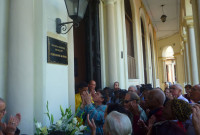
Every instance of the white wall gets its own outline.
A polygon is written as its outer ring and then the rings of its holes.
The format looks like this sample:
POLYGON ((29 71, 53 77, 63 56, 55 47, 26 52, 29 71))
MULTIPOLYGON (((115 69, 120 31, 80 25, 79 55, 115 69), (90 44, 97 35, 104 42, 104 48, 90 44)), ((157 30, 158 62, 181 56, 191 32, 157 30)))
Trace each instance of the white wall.
MULTIPOLYGON (((5 83, 9 85, 0 85, 1 87, 0 94, 5 94, 5 87, 8 87, 7 96, 8 117, 11 113, 13 115, 19 111, 22 115, 22 120, 19 126, 22 134, 34 134, 34 117, 45 125, 49 123, 45 114, 46 110, 46 102, 49 101, 49 110, 54 116, 55 121, 60 118, 60 104, 64 108, 69 107, 71 104, 73 111, 75 106, 74 87, 74 65, 73 28, 69 33, 64 35, 56 34, 55 20, 58 16, 63 21, 69 21, 64 1, 50 0, 20 0, 16 1, 11 1, 10 6, 9 22, 8 49, 8 60, 6 60, 6 40, 1 40, 0 50, 4 52, 0 54, 1 55, 0 60, 0 72, 1 73, 0 83, 5 83), (47 62, 47 36, 49 36, 68 43, 68 65, 51 64, 47 62), (8 61, 8 78, 6 82, 6 64, 8 61), (22 7, 21 5, 27 5, 22 7)), ((0 13, 2 20, 6 20, 7 15, 6 10, 7 2, 1 0, 1 12, 0 13)), ((1 30, 6 28, 5 22, 1 22, 0 25, 1 30)), ((1 38, 5 37, 5 35, 0 37, 1 38)))
POLYGON ((34 21, 33 12, 33 1, 29 0, 19 0, 17 1, 10 1, 10 5, 9 9, 10 9, 9 19, 8 52, 8 80, 7 84, 8 89, 7 92, 7 116, 16 114, 14 113, 20 112, 22 116, 21 122, 19 126, 22 132, 20 133, 33 134, 33 114, 34 106, 33 102, 34 92, 33 94, 34 88, 34 56, 33 52, 34 48, 34 30, 33 25, 34 21), (25 4, 26 6, 21 7, 25 4))
MULTIPOLYGON (((47 43, 44 44, 43 56, 45 60, 44 63, 43 75, 45 76, 45 82, 44 80, 45 90, 44 99, 49 101, 49 108, 51 112, 54 116, 55 120, 58 120, 60 117, 60 105, 64 106, 62 107, 64 108, 68 107, 68 66, 66 65, 52 64, 46 62, 47 58, 47 43)), ((50 0, 46 1, 45 0, 44 9, 45 9, 44 16, 45 20, 44 21, 44 25, 46 26, 46 30, 44 34, 45 36, 44 40, 46 41, 46 36, 50 36, 54 38, 56 38, 60 40, 63 39, 63 41, 68 42, 66 38, 68 36, 66 35, 60 35, 54 34, 56 29, 55 24, 55 19, 60 17, 62 21, 66 21, 67 16, 67 12, 64 1, 50 0), (48 32, 53 34, 47 34, 47 32, 48 32)), ((70 46, 70 44, 67 45, 70 46)))
POLYGON ((73 111, 75 106, 74 77, 74 63, 73 32, 72 28, 69 33, 64 35, 56 33, 56 29, 55 18, 61 18, 62 22, 71 21, 68 19, 67 21, 67 12, 64 1, 58 1, 54 0, 44 1, 37 0, 37 4, 39 7, 42 3, 41 12, 38 12, 37 15, 41 20, 40 21, 41 25, 37 25, 35 26, 38 31, 34 34, 36 35, 41 34, 37 37, 36 41, 41 41, 37 44, 37 48, 35 52, 35 57, 39 60, 34 62, 38 63, 35 69, 39 69, 39 72, 35 78, 36 80, 35 86, 37 86, 35 98, 35 103, 41 102, 43 106, 39 105, 35 105, 35 113, 36 117, 45 124, 50 124, 47 118, 44 114, 46 111, 46 102, 49 101, 49 110, 54 116, 56 122, 60 117, 60 104, 64 108, 71 106, 73 111), (68 65, 64 65, 47 63, 47 36, 49 36, 68 43, 68 65), (39 57, 37 54, 38 50, 40 52, 39 57), (38 78, 42 81, 37 81, 38 78), (41 110, 38 113, 36 110, 41 110), (40 27, 43 26, 41 31, 40 27), (44 115, 41 117, 42 113, 44 115), (41 38, 42 35, 42 40, 41 38))
POLYGON ((7 0, 1 0, 0 3, 0 21, 1 19, 0 24, 0 97, 5 99, 6 93, 6 87, 7 71, 7 36, 8 32, 7 34, 8 24, 7 26, 8 20, 8 11, 9 1, 7 0))

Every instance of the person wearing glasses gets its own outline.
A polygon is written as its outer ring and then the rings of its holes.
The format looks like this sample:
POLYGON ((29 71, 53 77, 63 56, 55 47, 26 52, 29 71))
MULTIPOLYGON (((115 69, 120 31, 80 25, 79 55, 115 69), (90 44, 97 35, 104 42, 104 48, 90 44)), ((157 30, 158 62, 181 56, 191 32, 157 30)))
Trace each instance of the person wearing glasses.
POLYGON ((189 102, 182 94, 182 86, 179 84, 175 84, 171 86, 170 87, 170 91, 172 94, 173 98, 175 98, 183 100, 189 103, 189 102))
POLYGON ((125 97, 124 103, 124 107, 132 113, 133 117, 133 122, 131 123, 133 123, 132 127, 133 125, 133 130, 134 134, 138 134, 142 135, 145 134, 141 128, 140 128, 138 124, 137 125, 138 120, 143 120, 145 122, 147 121, 147 117, 145 111, 140 107, 139 103, 140 99, 138 95, 136 94, 138 93, 132 92, 128 92, 125 97))
MULTIPOLYGON (((103 135, 103 131, 104 117, 104 113, 106 109, 107 106, 105 105, 107 101, 106 93, 104 91, 100 90, 98 91, 97 91, 93 97, 94 104, 92 104, 91 97, 91 96, 87 91, 83 91, 83 93, 81 95, 82 100, 82 104, 81 104, 80 108, 78 108, 77 116, 79 117, 83 116, 82 117, 85 121, 88 113, 90 116, 90 120, 93 119, 96 125, 96 135, 103 135)), ((86 135, 91 135, 92 132, 88 125, 87 121, 84 125, 88 127, 87 128, 84 132, 83 134, 86 135)))
POLYGON ((6 105, 5 101, 1 98, 0 99, 0 135, 15 135, 19 134, 20 130, 19 132, 19 128, 18 130, 17 127, 19 124, 21 119, 21 115, 19 113, 14 116, 10 116, 8 123, 6 123, 2 122, 2 118, 5 116, 6 112, 6 105))

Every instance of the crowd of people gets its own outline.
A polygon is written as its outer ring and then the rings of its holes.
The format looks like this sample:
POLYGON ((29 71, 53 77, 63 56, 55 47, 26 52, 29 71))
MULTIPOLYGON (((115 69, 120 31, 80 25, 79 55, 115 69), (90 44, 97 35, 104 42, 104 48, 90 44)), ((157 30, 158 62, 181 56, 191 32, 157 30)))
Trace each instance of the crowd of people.
MULTIPOLYGON (((175 84, 165 87, 164 91, 160 88, 153 88, 150 84, 138 86, 131 85, 127 90, 120 89, 119 82, 115 82, 112 88, 106 87, 102 90, 96 90, 96 82, 92 79, 88 84, 84 82, 79 84, 79 92, 75 95, 76 113, 77 117, 82 118, 85 126, 87 127, 83 134, 86 135, 200 135, 200 84, 192 86, 188 85, 185 86, 185 90, 186 94, 183 95, 183 90, 184 90, 180 84, 175 84)), ((19 113, 14 116, 10 116, 7 123, 1 121, 6 113, 6 104, 4 100, 0 97, 0 135, 18 135, 20 132, 17 127, 19 124, 21 119, 21 115, 19 113)))
POLYGON ((200 85, 186 85, 185 88, 186 94, 182 94, 184 90, 180 84, 174 84, 166 87, 164 91, 160 88, 152 88, 150 84, 138 86, 131 85, 128 90, 124 90, 120 89, 118 82, 115 82, 112 89, 106 86, 103 90, 95 90, 96 83, 93 79, 88 84, 84 82, 80 84, 79 89, 79 93, 76 94, 76 107, 77 117, 82 117, 87 128, 88 129, 84 131, 84 135, 200 135, 200 107, 199 103, 200 99, 200 85))

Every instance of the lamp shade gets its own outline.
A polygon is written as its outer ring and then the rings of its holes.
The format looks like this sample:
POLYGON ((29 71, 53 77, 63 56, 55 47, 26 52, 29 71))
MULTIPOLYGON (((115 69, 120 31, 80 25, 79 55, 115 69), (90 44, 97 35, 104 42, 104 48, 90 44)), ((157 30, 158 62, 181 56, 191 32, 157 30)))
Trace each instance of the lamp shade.
POLYGON ((77 22, 77 23, 81 21, 81 19, 83 19, 88 3, 88 0, 64 0, 65 2, 66 7, 68 12, 68 16, 75 22, 77 22))
POLYGON ((165 22, 167 17, 167 16, 163 14, 160 19, 161 19, 162 22, 165 22))

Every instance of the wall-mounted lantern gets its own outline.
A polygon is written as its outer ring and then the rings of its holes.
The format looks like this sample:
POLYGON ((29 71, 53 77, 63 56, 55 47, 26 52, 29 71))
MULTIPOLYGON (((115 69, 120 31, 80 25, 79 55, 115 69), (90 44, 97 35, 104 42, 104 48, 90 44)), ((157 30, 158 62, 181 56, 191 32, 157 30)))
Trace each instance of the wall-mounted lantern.
POLYGON ((60 18, 56 18, 56 32, 59 34, 64 34, 68 33, 70 29, 74 26, 77 27, 79 26, 79 22, 83 19, 85 12, 87 8, 88 2, 88 0, 63 0, 65 1, 66 9, 67 7, 68 16, 74 21, 68 22, 61 22, 61 19, 60 18), (72 23, 72 25, 68 30, 66 24, 69 24, 72 23), (67 31, 63 33, 62 32, 62 31, 67 31))

